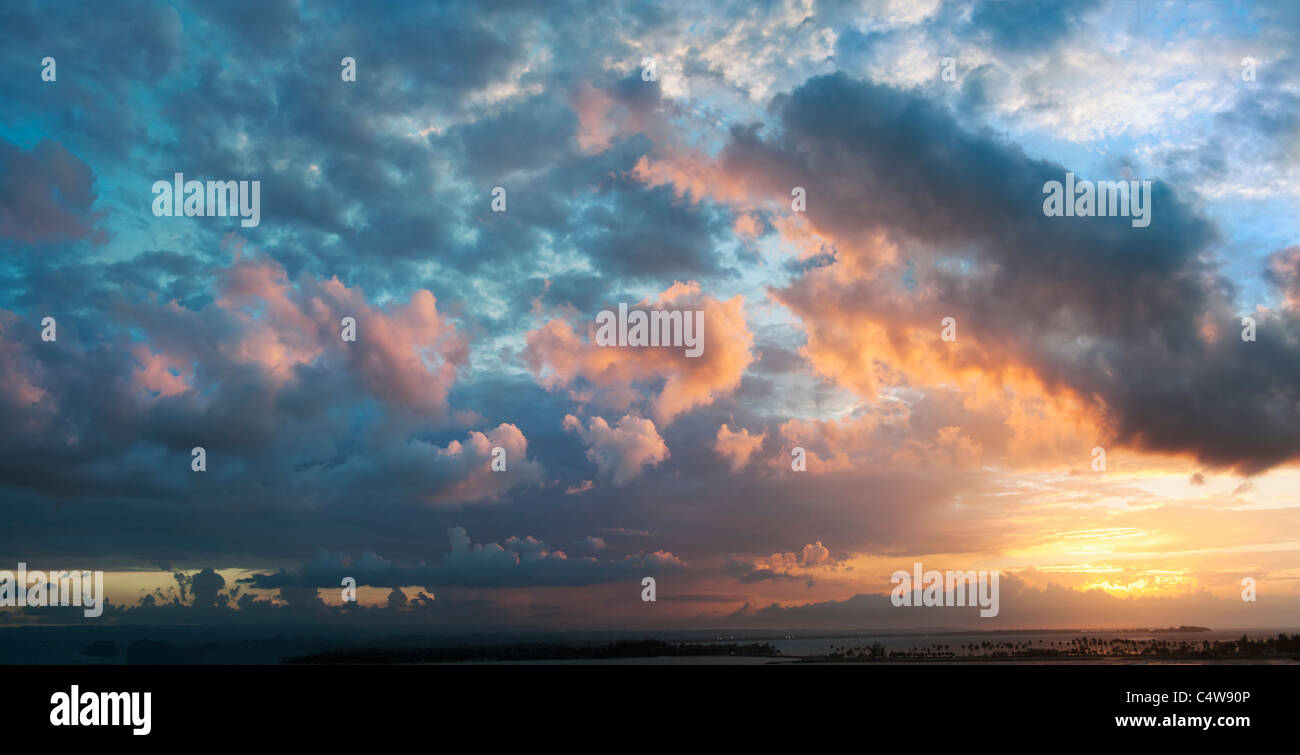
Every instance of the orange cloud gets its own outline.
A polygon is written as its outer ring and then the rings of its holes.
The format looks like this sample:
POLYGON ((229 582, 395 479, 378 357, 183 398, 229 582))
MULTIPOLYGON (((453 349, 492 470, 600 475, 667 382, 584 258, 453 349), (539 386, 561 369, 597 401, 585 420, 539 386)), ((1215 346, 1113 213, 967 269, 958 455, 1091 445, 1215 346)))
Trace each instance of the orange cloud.
MULTIPOLYGON (((901 450, 897 462, 919 462, 944 456, 971 465, 989 452, 998 457, 1042 461, 1053 452, 1074 453, 1111 435, 1103 406, 1079 396, 1058 381, 1045 380, 1011 339, 987 337, 976 315, 956 309, 941 277, 917 275, 907 264, 908 255, 883 230, 817 225, 826 215, 794 212, 789 205, 789 185, 798 182, 790 168, 760 150, 726 153, 715 160, 698 151, 669 146, 656 157, 642 157, 631 176, 650 185, 671 185, 679 196, 713 199, 735 207, 737 234, 747 233, 755 210, 765 208, 784 248, 800 259, 833 254, 836 264, 808 270, 786 288, 769 290, 771 297, 798 317, 807 341, 799 350, 813 373, 870 401, 924 386, 954 395, 944 400, 969 413, 1003 416, 995 426, 981 420, 979 429, 962 424, 951 437, 939 438, 930 431, 901 450), (956 319, 957 339, 948 343, 940 338, 944 317, 956 319), (913 276, 910 286, 900 285, 906 275, 913 276)), ((836 433, 833 452, 827 447, 813 455, 821 472, 849 468, 855 450, 864 448, 875 428, 857 424, 836 433)), ((1281 254, 1276 257, 1279 278, 1288 267, 1281 254)), ((789 466, 789 457, 774 459, 776 466, 789 466)), ((809 429, 795 424, 782 429, 809 429)))
POLYGON ((615 409, 625 409, 643 400, 639 385, 663 380, 663 387, 648 400, 650 412, 658 423, 667 424, 684 411, 711 403, 715 397, 736 390, 746 369, 753 360, 753 336, 745 321, 742 295, 723 302, 701 294, 697 283, 676 282, 653 301, 645 300, 639 306, 649 309, 692 308, 704 311, 704 354, 688 358, 680 347, 603 347, 595 344, 596 320, 590 321, 585 341, 566 320, 552 319, 540 328, 527 332, 524 358, 542 385, 548 388, 572 387, 581 378, 591 383, 593 394, 574 392, 575 399, 595 400, 615 409))
POLYGON ((829 549, 819 540, 812 544, 805 545, 799 553, 792 552, 774 553, 769 557, 756 559, 753 563, 754 569, 766 569, 776 573, 785 574, 797 569, 810 569, 828 565, 832 563, 829 549))
POLYGON ((747 465, 751 457, 761 446, 766 437, 766 433, 758 435, 751 435, 747 429, 741 428, 739 432, 733 432, 727 424, 720 426, 715 441, 715 451, 724 458, 729 460, 732 472, 738 472, 747 465))

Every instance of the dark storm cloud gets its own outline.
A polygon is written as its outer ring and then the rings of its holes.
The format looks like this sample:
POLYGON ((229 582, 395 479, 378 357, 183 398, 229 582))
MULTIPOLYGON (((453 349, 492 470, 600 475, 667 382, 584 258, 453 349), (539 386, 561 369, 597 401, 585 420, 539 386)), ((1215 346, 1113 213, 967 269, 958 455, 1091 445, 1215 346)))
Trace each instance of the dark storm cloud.
MULTIPOLYGON (((1242 343, 1237 313, 1229 306, 1234 286, 1208 261, 1220 234, 1191 202, 1157 179, 1151 186, 1152 223, 1146 228, 1132 228, 1128 218, 1051 218, 1042 214, 1043 183, 1063 179, 1068 167, 1033 158, 989 133, 968 131, 944 109, 914 94, 837 75, 814 78, 773 105, 785 129, 767 140, 752 129, 736 129, 723 157, 728 169, 763 186, 808 185, 810 220, 837 237, 852 238, 879 228, 904 241, 918 242, 932 254, 922 272, 938 300, 989 343, 1006 345, 1012 358, 1028 362, 1049 385, 1069 388, 1097 402, 1113 423, 1119 441, 1151 450, 1193 454, 1206 463, 1257 472, 1300 455, 1300 354, 1291 313, 1262 316, 1258 343, 1242 343), (1199 331, 1206 320, 1217 326, 1218 336, 1208 340, 1199 331)), ((815 318, 821 304, 807 275, 778 294, 794 310, 815 318)), ((1122 176, 1080 176, 1096 180, 1119 180, 1122 176)), ((871 310, 867 300, 852 305, 871 310)))

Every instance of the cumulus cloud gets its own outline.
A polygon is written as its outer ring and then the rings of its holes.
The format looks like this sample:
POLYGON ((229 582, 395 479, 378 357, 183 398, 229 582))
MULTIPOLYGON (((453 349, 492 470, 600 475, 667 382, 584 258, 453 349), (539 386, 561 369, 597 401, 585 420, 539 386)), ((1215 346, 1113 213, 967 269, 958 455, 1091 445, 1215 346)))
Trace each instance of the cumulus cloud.
POLYGON ((715 449, 718 454, 729 461, 732 472, 738 472, 746 466, 753 454, 760 449, 766 437, 766 433, 752 436, 747 429, 741 428, 737 433, 725 424, 719 427, 715 440, 715 449))
POLYGON ((830 560, 830 551, 819 541, 814 543, 804 546, 801 553, 800 563, 804 566, 814 566, 826 563, 830 560))
POLYGON ((527 439, 515 425, 503 423, 488 434, 472 430, 464 443, 453 441, 445 448, 437 450, 439 460, 451 464, 454 468, 450 475, 456 481, 454 485, 436 492, 430 499, 432 503, 461 503, 496 498, 512 487, 525 483, 541 483, 543 471, 541 465, 527 457, 527 439), (492 468, 493 461, 498 458, 504 458, 505 468, 499 471, 492 468), (493 451, 498 448, 504 450, 504 457, 498 457, 493 451))
POLYGON ((580 541, 581 545, 592 550, 601 550, 606 549, 607 545, 604 539, 596 536, 587 536, 584 540, 580 541))
MULTIPOLYGON (((1153 223, 1137 234, 1126 218, 1047 218, 1040 210, 1043 182, 1065 175, 1066 166, 1028 156, 1020 147, 960 125, 949 112, 914 93, 838 75, 815 77, 775 103, 782 129, 766 138, 754 129, 736 127, 720 156, 705 167, 725 180, 700 182, 701 188, 745 208, 761 205, 801 184, 818 187, 806 214, 807 230, 833 242, 836 263, 809 270, 773 295, 800 317, 808 339, 802 352, 817 372, 871 399, 903 383, 999 380, 1060 403, 1060 411, 1084 412, 1118 441, 1149 451, 1188 454, 1204 462, 1252 473, 1300 455, 1300 435, 1295 434, 1293 385, 1280 367, 1300 360, 1300 348, 1281 317, 1248 359, 1230 326, 1236 319, 1228 297, 1233 286, 1205 262, 1221 233, 1198 208, 1160 180, 1152 182, 1153 223), (961 331, 955 343, 937 344, 939 322, 954 316, 961 331), (1183 376, 1181 387, 1147 378, 1159 363, 1183 376), (1226 387, 1229 383, 1268 386, 1245 397, 1226 387), (1253 418, 1244 424, 1229 420, 1241 411, 1253 418), (1227 426, 1252 429, 1240 434, 1224 433, 1227 426)), ((645 170, 645 181, 687 181, 672 170, 645 170)))
POLYGON ((577 433, 588 447, 587 456, 597 466, 601 473, 616 485, 621 485, 641 475, 646 468, 653 466, 668 458, 669 449, 657 431, 653 421, 627 414, 611 427, 604 418, 598 416, 590 418, 586 426, 574 415, 565 415, 564 427, 577 433))
POLYGON ((789 580, 806 579, 811 571, 834 564, 829 549, 819 540, 803 547, 800 552, 776 552, 767 557, 750 560, 732 559, 727 564, 728 571, 743 583, 752 583, 770 580, 789 580))
POLYGON ((745 370, 753 360, 753 337, 745 320, 742 295, 722 302, 703 294, 698 283, 676 283, 650 300, 644 300, 635 306, 645 309, 703 310, 704 352, 700 357, 687 357, 682 347, 630 347, 598 346, 595 341, 596 324, 594 318, 586 324, 587 339, 581 338, 571 322, 554 318, 538 329, 529 331, 523 357, 540 382, 549 388, 570 387, 578 398, 587 394, 588 387, 593 401, 619 410, 641 402, 641 390, 652 391, 651 384, 663 384, 645 402, 658 424, 665 425, 682 413, 711 402, 717 397, 733 392, 739 386, 745 370))
POLYGON ((369 305, 360 289, 349 289, 336 278, 321 281, 305 275, 293 286, 282 266, 271 260, 242 257, 237 250, 235 263, 228 270, 217 305, 242 325, 237 341, 221 347, 227 356, 237 362, 259 365, 279 383, 290 379, 298 366, 312 364, 328 351, 349 366, 372 394, 417 410, 441 413, 446 411, 447 394, 457 370, 467 359, 467 346, 452 324, 437 311, 436 299, 429 290, 413 291, 409 303, 384 310, 369 305), (353 317, 357 325, 356 342, 343 342, 340 337, 342 317, 353 317))

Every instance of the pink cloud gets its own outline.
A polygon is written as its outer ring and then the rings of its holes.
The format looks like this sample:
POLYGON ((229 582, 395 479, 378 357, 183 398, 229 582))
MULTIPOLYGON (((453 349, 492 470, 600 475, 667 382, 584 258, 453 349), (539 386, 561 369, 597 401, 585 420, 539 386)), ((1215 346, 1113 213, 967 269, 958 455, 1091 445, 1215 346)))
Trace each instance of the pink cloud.
POLYGON ((668 458, 669 450, 651 420, 627 415, 611 427, 603 417, 592 417, 585 428, 579 419, 572 415, 566 415, 563 424, 566 429, 576 431, 588 447, 587 457, 597 465, 603 475, 610 478, 615 485, 620 485, 638 476, 647 468, 668 458))
POLYGON ((579 130, 577 136, 580 149, 587 153, 595 153, 607 149, 616 130, 615 125, 608 121, 609 114, 614 105, 613 98, 607 93, 586 82, 580 82, 570 97, 570 103, 579 120, 579 130))
POLYGON ((747 429, 742 428, 737 432, 733 432, 727 424, 720 426, 715 441, 715 451, 724 458, 729 460, 732 472, 738 472, 747 465, 751 457, 761 446, 766 437, 766 433, 752 436, 747 429))
POLYGON ((520 429, 512 424, 503 423, 487 434, 476 431, 469 432, 464 443, 452 440, 446 448, 437 449, 437 463, 450 466, 452 475, 458 481, 429 498, 430 503, 464 503, 498 498, 511 488, 524 483, 539 483, 542 478, 542 465, 527 458, 527 440, 520 429), (492 469, 494 447, 504 449, 505 469, 499 472, 492 469))
POLYGON ((295 284, 290 282, 283 268, 273 260, 238 259, 226 273, 217 306, 235 318, 242 326, 235 342, 222 344, 222 351, 235 362, 258 365, 280 385, 291 379, 297 366, 314 363, 329 353, 342 358, 374 395, 419 410, 442 416, 447 410, 447 395, 458 368, 468 360, 468 346, 453 326, 438 312, 436 298, 429 290, 415 290, 408 303, 382 309, 370 306, 360 288, 348 288, 336 278, 322 281, 304 273, 295 284), (354 317, 356 324, 356 342, 345 342, 340 338, 342 317, 354 317))
POLYGON ((663 131, 665 125, 655 112, 653 104, 621 96, 617 92, 596 87, 587 82, 580 82, 569 93, 569 105, 578 117, 579 125, 577 136, 579 149, 585 153, 598 153, 608 149, 614 138, 620 135, 663 131))
POLYGON ((14 313, 0 309, 0 393, 6 402, 21 407, 28 407, 41 401, 46 395, 46 391, 38 385, 39 377, 39 364, 31 357, 28 344, 18 333, 19 318, 14 313))
POLYGON ((186 359, 178 355, 156 352, 143 343, 133 344, 130 350, 140 367, 136 370, 134 378, 135 384, 152 394, 165 397, 183 393, 191 388, 190 380, 193 376, 193 368, 186 359))

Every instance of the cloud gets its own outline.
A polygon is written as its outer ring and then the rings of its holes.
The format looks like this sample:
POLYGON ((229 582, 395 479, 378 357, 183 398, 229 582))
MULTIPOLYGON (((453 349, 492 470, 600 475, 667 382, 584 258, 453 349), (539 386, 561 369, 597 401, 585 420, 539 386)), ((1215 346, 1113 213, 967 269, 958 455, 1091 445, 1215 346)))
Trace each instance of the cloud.
POLYGON ((976 1, 970 11, 970 27, 976 35, 1003 48, 1014 50, 1041 50, 1057 44, 1062 37, 1079 28, 1081 16, 1097 7, 1098 3, 1094 0, 1087 2, 1067 2, 1063 0, 1047 0, 1022 7, 1015 13, 1009 13, 1002 4, 988 0, 976 1))
POLYGON ((369 305, 360 289, 349 289, 336 278, 320 281, 306 274, 293 286, 282 267, 275 262, 240 257, 237 252, 236 262, 228 269, 217 306, 226 311, 243 326, 237 342, 222 347, 227 357, 239 363, 258 365, 280 383, 293 378, 298 367, 314 363, 329 350, 349 366, 372 394, 400 403, 409 408, 440 415, 446 412, 447 395, 458 368, 467 360, 467 347, 452 325, 438 312, 436 299, 429 290, 416 290, 407 304, 382 310, 369 305), (342 342, 342 317, 353 317, 357 325, 356 342, 342 342))
POLYGON ((410 567, 398 567, 370 552, 354 562, 343 554, 323 552, 297 572, 283 571, 253 575, 240 581, 258 589, 277 589, 289 586, 324 588, 338 586, 344 577, 354 577, 358 586, 392 587, 422 585, 431 590, 436 587, 507 587, 578 586, 625 580, 639 581, 643 576, 675 572, 686 568, 687 564, 669 552, 636 553, 605 561, 590 557, 572 557, 531 536, 507 538, 503 543, 474 543, 463 527, 453 526, 447 530, 449 550, 437 564, 419 563, 410 567))
POLYGON ((570 103, 579 120, 578 145, 583 152, 600 152, 609 148, 614 137, 656 130, 661 125, 654 115, 660 104, 660 88, 657 82, 643 82, 639 72, 607 88, 594 86, 588 81, 579 81, 568 95, 570 103))
POLYGON ((747 429, 741 428, 738 433, 733 431, 725 424, 719 427, 714 447, 718 454, 729 461, 732 472, 738 472, 746 466, 754 453, 759 450, 767 436, 766 433, 752 436, 747 429))
POLYGON ((1300 246, 1292 246, 1274 252, 1269 255, 1266 275, 1270 281, 1280 292, 1283 298, 1282 303, 1287 310, 1295 312, 1300 310, 1300 246))
POLYGON ((727 563, 727 571, 744 583, 752 583, 770 580, 806 580, 810 572, 833 564, 829 549, 819 540, 804 546, 800 553, 790 552, 778 552, 764 558, 760 558, 750 561, 732 558, 727 563))
POLYGON ((524 359, 541 384, 549 388, 571 387, 577 395, 584 395, 583 387, 590 386, 592 401, 619 410, 641 401, 638 388, 661 381, 662 387, 645 401, 658 424, 666 425, 681 413, 706 404, 738 388, 745 370, 753 361, 753 337, 745 321, 742 295, 723 302, 701 294, 699 284, 678 282, 649 300, 628 309, 703 311, 703 355, 689 358, 682 347, 603 347, 595 344, 596 323, 594 318, 586 324, 587 337, 584 341, 569 321, 554 318, 538 329, 528 331, 524 359))
POLYGON ((816 543, 805 545, 801 553, 800 564, 806 567, 821 565, 830 561, 830 552, 819 539, 816 543))
POLYGON ((458 481, 449 488, 438 491, 430 500, 434 503, 461 503, 496 498, 511 488, 524 483, 541 483, 543 471, 541 465, 527 457, 527 440, 519 429, 513 425, 503 423, 488 434, 471 430, 464 444, 454 440, 444 449, 438 449, 438 457, 457 468, 449 475, 458 481), (495 448, 504 450, 505 469, 501 471, 492 470, 495 448))
POLYGON ((626 415, 611 427, 604 418, 598 416, 590 418, 586 426, 574 415, 566 415, 563 423, 565 428, 576 432, 588 447, 587 457, 596 464, 602 475, 608 478, 616 485, 621 485, 641 475, 646 469, 659 463, 668 458, 670 451, 651 420, 630 415, 626 415))
POLYGON ((41 363, 29 351, 28 344, 32 342, 37 334, 36 328, 20 322, 17 316, 13 313, 0 310, 0 396, 8 404, 13 414, 27 414, 31 406, 40 402, 46 395, 46 391, 40 387, 41 377, 41 363))
POLYGON ((788 194, 790 186, 809 187, 808 230, 833 245, 836 263, 812 269, 772 295, 800 318, 808 338, 803 353, 817 372, 871 399, 886 387, 915 382, 1008 381, 1087 413, 1118 442, 1151 452, 1187 454, 1207 464, 1255 473, 1300 456, 1300 391, 1287 376, 1300 361, 1300 341, 1290 336, 1289 315, 1277 315, 1259 342, 1245 347, 1227 327, 1236 316, 1229 299, 1234 286, 1206 262, 1221 234, 1195 205, 1158 180, 1152 182, 1153 223, 1139 232, 1124 218, 1047 218, 1041 211, 1042 185, 1065 174, 1065 166, 1039 159, 989 133, 967 129, 947 111, 916 94, 835 74, 814 78, 772 104, 782 127, 767 138, 751 128, 735 127, 714 168, 727 177, 717 184, 721 198, 748 207, 788 194), (960 333, 951 345, 937 340, 941 318, 954 316, 960 333), (1149 378, 1155 373, 1180 376, 1177 384, 1149 378), (1220 326, 1210 338, 1199 324, 1208 321, 1220 326), (745 199, 735 198, 729 186, 745 186, 745 199), (1245 396, 1230 385, 1259 386, 1245 396))
POLYGON ((61 241, 73 241, 91 237, 99 244, 106 240, 105 234, 94 227, 103 213, 91 211, 97 197, 94 188, 94 174, 89 166, 70 152, 61 144, 47 140, 40 141, 28 152, 4 139, 0 139, 0 238, 31 244, 61 241))
POLYGON ((219 607, 225 604, 226 596, 219 594, 226 587, 226 580, 219 574, 210 568, 200 571, 191 577, 189 584, 193 599, 193 605, 197 607, 219 607))

